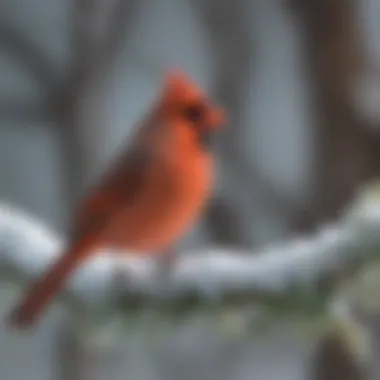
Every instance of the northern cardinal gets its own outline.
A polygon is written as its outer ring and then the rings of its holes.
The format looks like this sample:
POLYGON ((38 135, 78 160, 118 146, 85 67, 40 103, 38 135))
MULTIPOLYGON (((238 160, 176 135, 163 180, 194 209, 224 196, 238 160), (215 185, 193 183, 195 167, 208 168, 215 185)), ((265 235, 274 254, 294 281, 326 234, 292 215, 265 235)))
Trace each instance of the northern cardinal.
POLYGON ((20 327, 30 326, 59 292, 67 278, 83 260, 94 254, 95 248, 110 247, 144 253, 165 254, 183 235, 200 214, 212 187, 214 171, 212 153, 208 150, 207 141, 210 133, 222 126, 224 117, 222 110, 212 103, 195 83, 179 70, 171 70, 166 74, 162 91, 152 111, 141 123, 139 130, 128 146, 124 147, 96 186, 80 206, 78 214, 74 221, 74 233, 66 250, 41 279, 32 286, 21 303, 10 315, 10 324, 20 327))

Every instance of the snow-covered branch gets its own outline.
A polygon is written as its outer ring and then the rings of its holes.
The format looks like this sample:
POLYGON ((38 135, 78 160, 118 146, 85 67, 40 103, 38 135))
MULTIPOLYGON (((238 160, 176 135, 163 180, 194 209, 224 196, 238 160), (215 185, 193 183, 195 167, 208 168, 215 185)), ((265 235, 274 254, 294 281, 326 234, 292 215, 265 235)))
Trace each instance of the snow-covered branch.
MULTIPOLYGON (((125 311, 125 315, 148 308, 177 315, 187 314, 195 310, 205 309, 214 310, 227 307, 255 305, 274 310, 306 312, 316 312, 335 291, 359 268, 368 263, 373 263, 380 255, 380 184, 375 184, 363 190, 352 207, 335 224, 327 225, 312 237, 299 238, 280 244, 269 246, 252 252, 226 248, 199 249, 195 252, 187 252, 179 257, 171 272, 164 280, 156 260, 129 255, 113 257, 108 251, 83 264, 67 283, 66 293, 69 300, 97 314, 102 310, 125 311)), ((14 283, 26 283, 39 276, 60 253, 64 243, 61 237, 35 218, 4 203, 0 208, 0 265, 2 278, 14 283)))

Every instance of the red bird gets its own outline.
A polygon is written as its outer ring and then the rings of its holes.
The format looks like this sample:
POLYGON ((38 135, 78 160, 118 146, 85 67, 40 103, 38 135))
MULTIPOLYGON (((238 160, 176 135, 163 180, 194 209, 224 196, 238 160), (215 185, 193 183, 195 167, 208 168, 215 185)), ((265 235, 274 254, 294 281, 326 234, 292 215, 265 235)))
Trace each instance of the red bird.
POLYGON ((210 132, 220 127, 223 121, 223 114, 189 78, 177 71, 171 71, 166 76, 163 90, 152 111, 141 123, 140 129, 128 147, 121 150, 115 161, 83 203, 75 220, 75 232, 67 249, 40 280, 34 284, 20 304, 11 315, 11 324, 21 327, 26 327, 34 323, 39 316, 64 285, 65 280, 78 265, 94 253, 95 249, 102 247, 109 247, 146 253, 167 254, 172 246, 180 239, 202 211, 212 186, 214 173, 212 155, 208 149, 207 143, 210 132))

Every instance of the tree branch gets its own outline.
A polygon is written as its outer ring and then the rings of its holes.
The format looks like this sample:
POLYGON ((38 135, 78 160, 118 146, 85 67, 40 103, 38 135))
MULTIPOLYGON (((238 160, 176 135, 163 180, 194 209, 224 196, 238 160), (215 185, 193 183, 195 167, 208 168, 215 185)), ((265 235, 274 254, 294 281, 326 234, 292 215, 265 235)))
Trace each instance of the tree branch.
MULTIPOLYGON (((129 316, 133 310, 140 311, 151 307, 176 315, 219 306, 223 308, 231 306, 254 305, 304 314, 313 302, 327 302, 333 291, 337 290, 347 278, 353 275, 352 267, 359 267, 377 258, 380 251, 380 207, 379 186, 375 189, 365 190, 338 224, 324 227, 315 237, 296 239, 281 245, 264 248, 252 256, 248 252, 217 248, 207 249, 180 257, 167 281, 159 281, 157 262, 152 259, 125 254, 119 263, 115 258, 104 256, 88 261, 69 282, 66 291, 72 304, 91 311, 96 315, 106 308, 129 316), (114 270, 116 261, 120 271, 126 271, 126 281, 118 283, 116 296, 114 285, 114 270)), ((24 282, 36 277, 56 258, 64 242, 43 223, 26 214, 4 204, 0 209, 0 232, 2 277, 11 281, 20 280, 24 282)))
POLYGON ((15 58, 28 70, 29 70, 37 84, 44 89, 45 92, 50 92, 58 83, 58 75, 52 68, 53 66, 46 55, 34 41, 30 37, 13 27, 4 23, 0 23, 0 44, 4 50, 5 49, 15 58))
MULTIPOLYGON (((113 0, 109 1, 101 0, 75 0, 72 15, 72 23, 71 38, 73 55, 72 56, 72 67, 69 75, 75 82, 82 78, 88 78, 96 75, 96 71, 105 65, 113 62, 116 55, 120 50, 127 34, 128 29, 131 25, 132 18, 135 14, 138 4, 137 0, 113 0)), ((73 82, 69 78, 69 83, 73 82)))

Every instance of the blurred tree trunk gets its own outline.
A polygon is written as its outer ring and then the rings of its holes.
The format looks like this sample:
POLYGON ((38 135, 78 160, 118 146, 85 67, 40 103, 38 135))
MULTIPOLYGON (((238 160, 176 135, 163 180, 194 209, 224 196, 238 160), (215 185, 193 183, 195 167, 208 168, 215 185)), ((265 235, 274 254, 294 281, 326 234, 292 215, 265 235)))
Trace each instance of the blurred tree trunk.
POLYGON ((137 0, 74 0, 69 14, 71 26, 70 31, 70 66, 61 83, 48 94, 47 100, 48 111, 54 122, 63 148, 64 173, 66 189, 65 196, 71 215, 74 207, 81 195, 84 188, 93 177, 99 164, 98 159, 99 142, 96 134, 103 129, 107 122, 107 113, 105 106, 106 91, 115 61, 124 45, 130 24, 135 13, 137 0))
MULTIPOLYGON (((242 149, 245 133, 245 123, 243 119, 243 115, 250 85, 250 80, 253 63, 252 58, 251 34, 249 26, 249 21, 245 2, 241 0, 234 1, 218 0, 192 0, 196 13, 206 33, 208 48, 211 53, 212 81, 212 91, 215 97, 225 109, 228 116, 228 124, 234 128, 224 128, 214 142, 214 149, 219 158, 224 163, 229 161, 234 168, 237 156, 242 154, 242 149)), ((247 243, 241 223, 238 210, 232 206, 228 194, 224 193, 223 195, 214 199, 207 211, 205 219, 207 230, 214 241, 220 244, 243 246, 247 243)))
MULTIPOLYGON (((305 60, 310 76, 311 93, 315 114, 315 137, 316 145, 313 190, 313 209, 317 218, 321 222, 337 217, 338 213, 350 202, 358 186, 380 174, 380 138, 360 113, 355 102, 355 92, 367 66, 366 57, 361 39, 358 9, 359 2, 355 0, 292 0, 291 4, 304 39, 305 60)), ((363 379, 364 374, 354 365, 340 343, 335 337, 330 336, 321 341, 317 354, 313 379, 329 380, 363 379)))
POLYGON ((347 352, 346 348, 339 338, 333 335, 330 335, 321 341, 316 353, 311 370, 311 380, 361 380, 365 379, 367 374, 356 366, 352 360, 349 352, 347 352))
POLYGON ((304 39, 305 59, 309 71, 313 103, 314 101, 316 126, 315 131, 316 151, 314 173, 314 211, 318 216, 319 221, 335 218, 338 212, 350 202, 358 186, 380 174, 380 136, 368 123, 359 112, 355 100, 355 93, 368 65, 361 37, 358 10, 359 1, 354 0, 292 0, 304 39))
MULTIPOLYGON (((62 148, 64 195, 69 215, 72 216, 76 205, 85 188, 96 173, 100 145, 96 135, 107 124, 107 113, 105 107, 106 87, 119 52, 124 46, 127 33, 138 4, 136 0, 75 0, 72 5, 70 38, 71 46, 71 64, 67 74, 60 84, 49 94, 47 106, 56 127, 62 148)), ((60 326, 57 338, 57 377, 63 380, 80 380, 100 378, 112 369, 106 362, 108 358, 107 352, 102 352, 96 347, 83 340, 77 319, 69 317, 60 326)))

